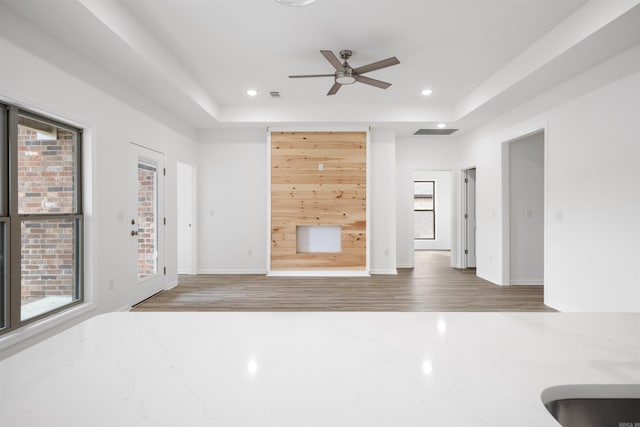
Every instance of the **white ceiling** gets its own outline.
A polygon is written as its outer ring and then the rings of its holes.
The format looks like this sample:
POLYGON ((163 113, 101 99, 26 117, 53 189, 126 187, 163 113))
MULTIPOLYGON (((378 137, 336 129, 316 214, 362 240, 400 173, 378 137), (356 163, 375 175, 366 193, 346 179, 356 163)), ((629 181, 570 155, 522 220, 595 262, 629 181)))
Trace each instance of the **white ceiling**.
POLYGON ((112 77, 195 128, 209 128, 226 124, 255 123, 363 122, 428 127, 439 121, 469 128, 533 95, 525 89, 546 90, 640 41, 637 1, 623 0, 387 0, 319 0, 308 7, 290 8, 268 0, 0 0, 14 12, 89 60, 112 77), (331 65, 320 55, 319 49, 354 51, 350 64, 355 67, 392 56, 399 58, 401 64, 368 74, 372 77, 393 83, 387 91, 361 84, 343 87, 336 96, 325 96, 333 82, 331 78, 289 80, 288 75, 332 73, 331 65), (424 88, 434 89, 434 95, 424 98, 419 92, 424 88), (252 99, 244 91, 254 87, 260 93, 252 99), (280 99, 271 99, 267 93, 272 90, 281 91, 280 99))

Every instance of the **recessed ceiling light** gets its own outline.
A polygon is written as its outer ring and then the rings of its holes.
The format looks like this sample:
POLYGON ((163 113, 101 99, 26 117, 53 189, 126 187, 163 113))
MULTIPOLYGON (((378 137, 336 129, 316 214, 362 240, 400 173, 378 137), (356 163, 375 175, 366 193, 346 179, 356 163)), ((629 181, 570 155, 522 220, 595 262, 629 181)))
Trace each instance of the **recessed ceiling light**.
POLYGON ((306 6, 315 2, 317 0, 277 0, 275 1, 279 3, 288 6, 292 6, 296 7, 301 6, 306 6))
POLYGON ((436 125, 438 126, 436 127, 441 129, 446 127, 447 125, 444 123, 439 123, 436 125))
POLYGON ((428 96, 432 94, 433 92, 433 90, 429 89, 425 89, 421 91, 421 94, 425 96, 428 96))
POLYGON ((253 89, 249 89, 246 91, 247 95, 252 96, 252 97, 257 95, 257 90, 253 89))

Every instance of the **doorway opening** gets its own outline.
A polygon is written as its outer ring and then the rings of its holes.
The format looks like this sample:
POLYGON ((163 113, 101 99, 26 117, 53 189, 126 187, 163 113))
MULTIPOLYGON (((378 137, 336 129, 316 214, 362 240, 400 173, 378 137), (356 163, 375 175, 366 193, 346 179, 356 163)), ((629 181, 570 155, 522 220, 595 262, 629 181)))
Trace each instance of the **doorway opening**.
POLYGON ((510 285, 544 285, 544 225, 545 173, 544 150, 545 136, 544 131, 537 131, 531 134, 507 142, 504 146, 503 174, 506 183, 503 196, 505 212, 503 223, 505 235, 504 242, 505 246, 503 263, 504 269, 503 283, 510 285))
POLYGON ((450 256, 452 233, 452 204, 453 200, 452 171, 414 171, 413 176, 413 227, 414 249, 414 266, 423 263, 429 263, 431 259, 440 262, 445 259, 450 264, 450 256), (441 252, 438 254, 434 253, 430 255, 424 253, 424 251, 441 252))

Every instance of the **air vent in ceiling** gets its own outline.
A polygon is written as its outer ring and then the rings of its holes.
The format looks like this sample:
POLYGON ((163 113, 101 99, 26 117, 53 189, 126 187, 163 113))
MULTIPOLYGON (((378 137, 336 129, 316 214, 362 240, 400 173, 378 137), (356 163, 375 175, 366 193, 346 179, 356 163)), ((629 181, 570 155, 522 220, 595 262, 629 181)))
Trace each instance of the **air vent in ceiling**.
POLYGON ((459 129, 419 129, 413 134, 416 135, 449 135, 457 131, 459 129))
POLYGON ((274 98, 279 98, 280 96, 280 92, 278 91, 271 91, 269 92, 271 97, 274 98))

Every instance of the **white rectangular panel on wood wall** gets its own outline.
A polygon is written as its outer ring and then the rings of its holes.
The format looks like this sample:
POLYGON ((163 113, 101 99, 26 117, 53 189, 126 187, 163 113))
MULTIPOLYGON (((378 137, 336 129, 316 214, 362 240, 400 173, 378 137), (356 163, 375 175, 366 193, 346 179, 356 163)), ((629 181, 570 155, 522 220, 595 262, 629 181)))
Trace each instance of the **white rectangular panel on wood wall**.
POLYGON ((271 132, 271 258, 271 271, 328 270, 365 271, 367 266, 366 205, 366 131, 354 132, 271 132), (297 252, 296 227, 306 225, 340 227, 340 252, 297 252))

